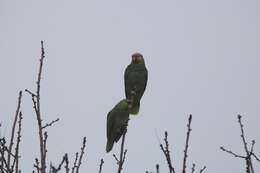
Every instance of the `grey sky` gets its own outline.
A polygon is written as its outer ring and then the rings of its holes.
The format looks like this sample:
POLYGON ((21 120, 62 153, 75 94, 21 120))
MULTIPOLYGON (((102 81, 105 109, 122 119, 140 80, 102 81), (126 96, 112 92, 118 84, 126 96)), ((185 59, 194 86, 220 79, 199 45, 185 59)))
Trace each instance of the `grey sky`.
MULTIPOLYGON (((106 131, 106 114, 124 95, 123 75, 125 67, 130 63, 130 55, 138 50, 144 55, 149 74, 147 89, 143 97, 139 115, 131 118, 126 139, 126 146, 128 150, 125 172, 142 172, 155 169, 155 164, 160 163, 162 172, 167 170, 165 159, 161 153, 155 131, 163 139, 163 130, 168 130, 172 153, 177 170, 181 169, 188 114, 193 113, 192 131, 188 159, 188 170, 194 161, 200 167, 207 165, 207 172, 215 173, 222 172, 244 172, 244 161, 235 159, 219 150, 219 146, 223 145, 241 154, 244 153, 236 117, 238 113, 242 114, 247 138, 256 140, 255 152, 260 154, 259 116, 260 112, 260 67, 260 2, 256 0, 221 0, 215 1, 201 0, 193 1, 139 0, 123 1, 118 0, 106 1, 95 0, 79 1, 37 1, 33 0, 19 1, 0 0, 0 77, 1 81, 0 94, 0 118, 3 123, 1 134, 9 135, 19 89, 34 89, 40 53, 40 39, 45 41, 46 56, 42 84, 42 108, 45 121, 61 118, 60 122, 49 129, 48 148, 49 159, 57 163, 66 151, 71 156, 80 148, 83 136, 87 136, 87 152, 82 171, 97 172, 100 159, 104 158, 104 172, 115 172, 116 166, 112 154, 119 152, 119 144, 115 146, 111 154, 105 154, 106 131)), ((30 97, 24 92, 22 103, 22 110, 24 115, 22 137, 22 163, 23 172, 31 172, 32 163, 38 152, 36 129, 36 120, 33 110, 30 97)), ((260 171, 260 164, 254 161, 256 173, 260 171)))

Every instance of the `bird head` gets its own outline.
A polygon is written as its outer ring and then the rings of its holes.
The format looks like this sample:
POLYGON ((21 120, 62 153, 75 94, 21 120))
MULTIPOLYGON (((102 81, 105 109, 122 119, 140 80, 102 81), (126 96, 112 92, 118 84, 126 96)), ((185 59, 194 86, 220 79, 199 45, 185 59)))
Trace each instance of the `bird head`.
POLYGON ((132 63, 135 64, 141 63, 144 62, 143 55, 140 53, 136 53, 132 54, 132 63))

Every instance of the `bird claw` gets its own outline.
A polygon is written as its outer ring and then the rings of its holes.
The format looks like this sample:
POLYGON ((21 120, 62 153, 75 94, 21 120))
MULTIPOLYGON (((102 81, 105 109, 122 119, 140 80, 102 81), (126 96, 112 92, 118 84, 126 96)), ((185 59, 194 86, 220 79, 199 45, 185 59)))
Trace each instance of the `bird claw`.
POLYGON ((123 125, 123 132, 127 132, 128 121, 127 123, 126 121, 123 125))

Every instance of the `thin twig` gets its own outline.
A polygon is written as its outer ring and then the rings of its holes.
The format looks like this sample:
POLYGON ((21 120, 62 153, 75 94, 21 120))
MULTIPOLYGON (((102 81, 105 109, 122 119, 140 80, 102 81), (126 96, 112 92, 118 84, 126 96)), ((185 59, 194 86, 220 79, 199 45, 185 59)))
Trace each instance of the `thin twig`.
POLYGON ((194 163, 192 164, 191 173, 194 173, 195 171, 195 167, 196 165, 194 163))
POLYGON ((255 140, 252 140, 251 142, 251 146, 250 153, 253 153, 255 142, 255 140))
POLYGON ((6 163, 5 156, 4 152, 5 152, 3 145, 4 147, 5 144, 5 139, 4 138, 0 138, 0 150, 1 158, 0 156, 1 160, 0 159, 1 163, 0 167, 1 166, 0 168, 1 172, 4 172, 4 160, 6 163), (2 139, 3 141, 4 143, 2 143, 2 139))
POLYGON ((159 164, 156 164, 156 173, 159 173, 159 164))
POLYGON ((251 173, 254 173, 254 169, 252 163, 251 157, 250 157, 251 155, 248 149, 246 139, 245 141, 245 136, 242 122, 241 120, 242 116, 240 115, 238 115, 238 121, 240 126, 241 132, 241 136, 244 146, 244 147, 247 157, 246 161, 247 167, 251 169, 251 173))
POLYGON ((31 95, 32 100, 33 104, 33 107, 36 114, 37 116, 37 104, 35 99, 36 95, 32 93, 32 92, 27 89, 25 89, 25 93, 26 92, 31 95))
POLYGON ((165 131, 165 136, 164 140, 165 144, 165 146, 164 148, 162 144, 160 144, 160 147, 164 154, 167 161, 168 166, 169 168, 169 172, 171 173, 175 173, 175 171, 171 161, 171 159, 169 147, 168 137, 168 133, 169 132, 165 131))
POLYGON ((256 153, 252 153, 252 156, 254 156, 256 160, 260 162, 260 159, 254 154, 256 153))
POLYGON ((37 173, 40 173, 40 169, 39 164, 40 164, 38 159, 36 157, 34 166, 36 169, 37 173))
MULTIPOLYGON (((15 158, 15 155, 9 151, 6 145, 5 146, 6 141, 4 140, 4 143, 0 141, 0 142, 2 146, 4 151, 5 151, 13 157, 15 158)), ((5 138, 1 138, 3 139, 5 138)))
POLYGON ((234 156, 235 157, 245 159, 247 158, 244 156, 239 155, 235 153, 230 150, 226 149, 222 146, 223 147, 220 147, 221 150, 234 156))
POLYGON ((62 159, 62 160, 56 169, 54 166, 51 166, 51 170, 52 169, 54 173, 56 173, 61 170, 62 165, 66 162, 67 156, 67 154, 65 154, 62 159))
MULTIPOLYGON (((5 161, 4 154, 4 150, 2 146, 0 144, 0 151, 1 157, 0 155, 1 160, 0 158, 1 163, 0 161, 1 164, 0 165, 0 171, 3 172, 4 172, 4 159, 5 161)), ((0 140, 1 140, 1 139, 0 138, 0 140)))
POLYGON ((43 61, 45 57, 45 53, 43 43, 43 41, 41 41, 41 55, 38 74, 36 85, 37 84, 36 94, 35 94, 27 89, 25 91, 30 94, 32 98, 33 106, 36 115, 38 126, 38 130, 40 145, 40 161, 41 159, 40 165, 41 163, 40 170, 41 173, 46 173, 46 159, 45 154, 46 152, 44 146, 44 141, 42 125, 42 120, 40 106, 40 89, 42 74, 43 65, 43 61), (36 97, 36 101, 35 99, 36 97))
POLYGON ((123 154, 123 158, 122 162, 124 163, 125 161, 127 150, 126 148, 123 154))
POLYGON ((47 141, 48 135, 46 131, 44 133, 43 145, 44 149, 44 160, 46 160, 47 152, 47 141))
POLYGON ((83 140, 83 144, 81 148, 80 156, 78 162, 78 164, 76 168, 76 173, 80 172, 79 171, 80 165, 81 167, 82 160, 84 153, 84 152, 86 145, 86 137, 84 137, 83 140))
POLYGON ((184 152, 183 167, 182 173, 185 173, 186 171, 186 163, 188 155, 187 156, 188 150, 189 138, 191 130, 190 126, 191 127, 192 116, 190 113, 187 126, 188 130, 187 128, 187 133, 185 147, 184 152))
POLYGON ((127 129, 129 118, 126 123, 126 125, 122 135, 121 146, 120 150, 120 154, 119 159, 117 157, 114 153, 113 156, 115 159, 117 163, 118 167, 118 168, 117 172, 120 173, 121 173, 123 166, 123 165, 125 161, 127 150, 126 148, 124 151, 125 136, 127 132, 127 129))
POLYGON ((200 171, 200 173, 202 173, 206 168, 206 166, 204 166, 200 171))
POLYGON ((36 94, 29 90, 30 89, 25 89, 25 93, 26 92, 32 96, 32 97, 36 97, 36 94))
POLYGON ((99 166, 99 173, 103 172, 102 171, 102 167, 104 163, 104 160, 102 158, 99 166))
POLYGON ((55 123, 59 121, 59 118, 57 118, 57 119, 50 122, 51 123, 47 123, 41 128, 43 129, 51 126, 55 123))
POLYGON ((12 147, 14 143, 13 143, 15 131, 15 129, 18 117, 21 105, 22 93, 22 91, 19 92, 18 101, 17 108, 16 110, 14 119, 12 128, 10 141, 9 148, 10 153, 9 152, 8 154, 7 163, 7 167, 10 168, 11 155, 10 154, 11 152, 12 154, 12 147))
POLYGON ((65 160, 65 165, 66 173, 69 173, 69 165, 68 154, 64 154, 66 155, 65 160))
POLYGON ((36 97, 37 105, 37 110, 35 110, 36 112, 38 124, 39 133, 40 143, 40 147, 41 165, 41 173, 45 173, 46 171, 46 160, 44 155, 45 155, 43 136, 42 127, 42 120, 40 106, 40 89, 42 70, 43 65, 43 61, 45 57, 45 53, 43 43, 43 41, 41 41, 41 54, 39 70, 38 74, 38 78, 36 83, 37 83, 36 97))
POLYGON ((6 146, 5 145, 6 143, 5 138, 1 138, 1 147, 2 145, 1 154, 1 166, 2 164, 1 169, 2 173, 3 171, 10 172, 11 172, 11 171, 8 166, 7 162, 5 158, 5 151, 7 151, 8 150, 6 146), (4 169, 4 164, 6 167, 6 169, 4 169))
POLYGON ((78 157, 78 152, 76 152, 75 157, 74 164, 73 162, 72 172, 70 173, 74 173, 75 168, 76 170, 78 157))
POLYGON ((240 126, 241 132, 241 137, 244 145, 244 149, 245 149, 247 155, 249 155, 249 151, 247 145, 247 141, 246 143, 244 132, 243 125, 241 120, 242 116, 240 115, 238 115, 238 121, 240 126))
POLYGON ((254 152, 254 150, 255 140, 252 140, 251 147, 249 151, 248 146, 245 137, 244 129, 244 125, 242 123, 242 116, 240 115, 237 116, 239 125, 240 126, 241 134, 242 141, 246 155, 245 156, 239 155, 235 153, 230 150, 225 149, 224 147, 220 147, 220 149, 234 156, 235 157, 245 159, 246 165, 246 172, 249 173, 254 173, 254 170, 252 162, 252 157, 253 157, 258 161, 260 161, 256 156, 254 152))
POLYGON ((18 173, 19 171, 18 166, 19 168, 19 148, 21 140, 21 132, 22 120, 23 116, 22 118, 22 112, 20 112, 19 115, 18 126, 17 139, 15 151, 15 155, 16 163, 15 172, 18 173))
POLYGON ((119 162, 120 162, 116 155, 114 153, 113 156, 119 166, 119 162))
POLYGON ((118 171, 116 172, 121 173, 123 166, 123 164, 125 160, 126 150, 124 150, 125 134, 126 136, 127 129, 125 129, 124 133, 123 133, 121 146, 120 155, 120 159, 118 163, 118 171))
POLYGON ((49 173, 55 173, 56 168, 52 165, 52 162, 50 162, 49 171, 49 173))
POLYGON ((5 171, 9 173, 13 172, 14 165, 17 157, 9 151, 6 145, 6 141, 5 138, 0 138, 0 150, 1 148, 0 152, 1 156, 0 158, 1 162, 0 169, 2 172, 5 171), (5 158, 5 153, 6 153, 11 156, 13 157, 13 161, 14 163, 12 167, 9 165, 8 167, 7 158, 5 158), (5 165, 5 169, 4 167, 5 165))

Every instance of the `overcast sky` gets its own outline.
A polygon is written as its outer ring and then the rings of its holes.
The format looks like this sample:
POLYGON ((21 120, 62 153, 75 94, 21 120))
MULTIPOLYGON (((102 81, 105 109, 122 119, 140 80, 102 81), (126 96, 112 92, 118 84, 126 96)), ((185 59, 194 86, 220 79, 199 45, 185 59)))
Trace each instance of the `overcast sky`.
MULTIPOLYGON (((198 0, 194 1, 188 0, 138 0, 124 1, 116 0, 104 1, 96 0, 56 1, 48 0, 42 1, 34 0, 16 1, 0 0, 0 107, 1 135, 9 136, 17 101, 18 91, 27 88, 35 91, 38 65, 40 54, 40 40, 44 40, 46 55, 43 72, 41 104, 44 121, 48 122, 57 118, 62 119, 54 126, 49 128, 48 149, 48 159, 57 165, 65 151, 69 153, 70 158, 74 157, 74 153, 80 149, 83 136, 87 136, 87 150, 82 167, 82 172, 97 172, 100 159, 104 158, 104 172, 115 172, 116 164, 112 154, 119 152, 119 144, 115 145, 111 153, 105 154, 106 134, 106 116, 116 103, 124 97, 124 88, 123 73, 131 58, 131 54, 137 51, 143 53, 149 73, 147 88, 142 100, 139 115, 131 118, 126 139, 127 155, 124 172, 137 172, 154 171, 157 163, 161 165, 161 172, 167 172, 166 161, 160 149, 157 134, 162 142, 165 129, 169 132, 170 148, 176 170, 181 170, 188 115, 193 114, 192 128, 187 169, 191 169, 192 163, 196 163, 198 167, 207 166, 207 172, 213 173, 226 172, 245 172, 245 161, 236 159, 218 149, 223 145, 239 154, 244 154, 237 118, 237 114, 242 114, 247 141, 256 140, 255 153, 260 155, 260 135, 259 131, 260 115, 260 46, 260 2, 256 0, 198 0)), ((39 155, 36 119, 34 114, 30 96, 23 92, 22 106, 23 118, 21 153, 21 166, 24 172, 32 172, 34 158, 39 155)), ((254 161, 255 172, 260 172, 260 163, 254 161)))

